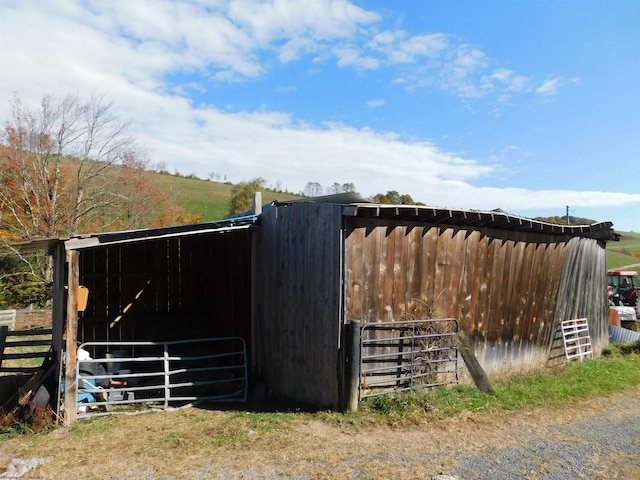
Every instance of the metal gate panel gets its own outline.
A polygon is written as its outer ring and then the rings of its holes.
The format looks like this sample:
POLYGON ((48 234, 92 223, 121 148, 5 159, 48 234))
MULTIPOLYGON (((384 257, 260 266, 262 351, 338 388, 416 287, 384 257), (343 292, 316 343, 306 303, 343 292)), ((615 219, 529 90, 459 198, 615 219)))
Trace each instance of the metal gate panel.
POLYGON ((588 356, 593 358, 593 354, 589 332, 588 323, 587 318, 565 320, 561 324, 565 349, 566 359, 571 360, 576 358, 581 361, 588 356))
POLYGON ((361 341, 361 365, 360 398, 450 384, 458 384, 458 350, 453 339, 458 331, 458 321, 452 318, 369 323, 362 326, 361 341))
POLYGON ((78 418, 119 412, 113 408, 124 405, 143 404, 159 407, 181 406, 204 401, 223 402, 245 402, 247 398, 248 374, 245 340, 239 337, 226 337, 162 342, 86 342, 79 347, 87 351, 107 348, 111 352, 129 352, 124 355, 113 356, 108 353, 104 357, 78 360, 76 367, 76 376, 78 383, 78 418), (97 365, 103 366, 106 371, 98 372, 97 365))

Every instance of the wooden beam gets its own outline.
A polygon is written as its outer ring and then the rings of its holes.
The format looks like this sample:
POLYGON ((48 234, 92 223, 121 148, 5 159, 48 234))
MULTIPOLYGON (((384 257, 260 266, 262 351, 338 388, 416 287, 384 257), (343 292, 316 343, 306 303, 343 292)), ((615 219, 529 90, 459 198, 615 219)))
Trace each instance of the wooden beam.
POLYGON ((78 311, 77 308, 78 301, 79 273, 79 251, 72 250, 67 253, 68 261, 68 270, 67 316, 66 337, 65 380, 65 397, 64 402, 65 408, 64 419, 65 425, 70 425, 76 420, 77 398, 76 366, 77 348, 78 311))
POLYGON ((471 348, 469 340, 464 332, 459 332, 454 338, 459 350, 477 388, 482 391, 490 395, 495 395, 495 392, 485 372, 479 363, 471 348))

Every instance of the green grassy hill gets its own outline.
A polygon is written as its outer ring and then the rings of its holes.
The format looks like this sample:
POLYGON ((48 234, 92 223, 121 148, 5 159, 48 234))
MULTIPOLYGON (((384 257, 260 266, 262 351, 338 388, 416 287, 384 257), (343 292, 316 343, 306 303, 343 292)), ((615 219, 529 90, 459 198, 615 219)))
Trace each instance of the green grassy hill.
POLYGON ((638 271, 640 274, 640 233, 626 232, 617 232, 621 234, 621 238, 619 242, 609 242, 607 245, 607 267, 610 269, 619 269, 625 266, 625 269, 638 271))
MULTIPOLYGON (((158 174, 160 182, 167 191, 176 195, 177 203, 191 215, 200 215, 202 223, 227 218, 230 208, 230 203, 232 184, 178 176, 167 174, 158 174)), ((289 193, 277 192, 266 189, 262 193, 262 203, 267 204, 277 200, 284 201, 303 197, 289 193)))

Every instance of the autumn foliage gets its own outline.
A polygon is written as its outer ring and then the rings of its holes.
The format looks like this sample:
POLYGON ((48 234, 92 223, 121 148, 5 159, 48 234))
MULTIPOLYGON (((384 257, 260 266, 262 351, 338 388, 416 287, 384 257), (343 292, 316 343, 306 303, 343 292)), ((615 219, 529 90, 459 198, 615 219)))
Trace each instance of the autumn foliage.
POLYGON ((128 132, 129 125, 114 114, 112 104, 100 96, 82 100, 75 96, 58 97, 44 96, 38 106, 28 106, 17 96, 10 102, 11 114, 0 133, 0 287, 0 308, 5 303, 24 304, 46 300, 47 284, 51 281, 49 266, 43 254, 24 253, 11 244, 45 238, 67 238, 77 234, 145 228, 196 222, 200 219, 187 216, 177 204, 175 193, 162 188, 156 176, 147 170, 148 161, 144 152, 128 132), (10 252, 19 261, 11 260, 5 253, 10 252))
POLYGON ((163 191, 146 169, 147 161, 144 153, 128 133, 128 124, 118 119, 112 112, 112 105, 101 98, 93 98, 84 102, 72 96, 62 98, 44 97, 38 108, 29 108, 17 97, 11 102, 12 116, 5 125, 0 153, 0 235, 9 240, 29 240, 37 238, 63 237, 91 232, 152 227, 180 223, 189 220, 177 205, 172 192, 163 191))

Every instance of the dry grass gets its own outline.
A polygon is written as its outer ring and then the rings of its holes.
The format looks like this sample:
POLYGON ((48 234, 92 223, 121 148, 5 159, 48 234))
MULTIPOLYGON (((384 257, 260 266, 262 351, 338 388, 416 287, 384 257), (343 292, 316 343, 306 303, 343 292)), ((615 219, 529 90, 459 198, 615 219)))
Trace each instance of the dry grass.
POLYGON ((46 457, 51 461, 34 471, 38 478, 49 479, 67 478, 104 479, 174 478, 179 479, 214 478, 288 478, 292 477, 345 479, 350 478, 427 478, 440 472, 452 472, 462 457, 489 452, 495 447, 519 446, 532 441, 552 441, 546 426, 565 423, 588 414, 634 408, 636 416, 640 409, 637 400, 640 389, 636 388, 626 393, 583 401, 571 407, 487 414, 462 414, 451 418, 417 424, 388 426, 365 417, 334 414, 265 414, 231 411, 191 409, 131 416, 102 417, 77 423, 71 428, 61 428, 47 434, 17 437, 1 443, 0 468, 14 458, 46 457))

